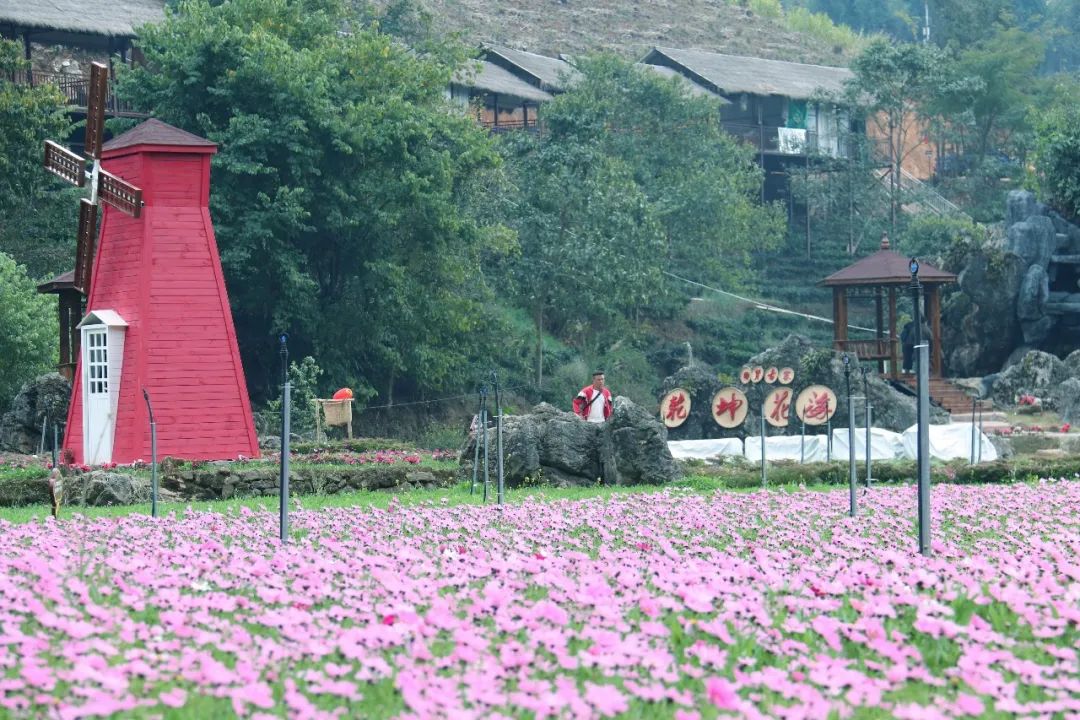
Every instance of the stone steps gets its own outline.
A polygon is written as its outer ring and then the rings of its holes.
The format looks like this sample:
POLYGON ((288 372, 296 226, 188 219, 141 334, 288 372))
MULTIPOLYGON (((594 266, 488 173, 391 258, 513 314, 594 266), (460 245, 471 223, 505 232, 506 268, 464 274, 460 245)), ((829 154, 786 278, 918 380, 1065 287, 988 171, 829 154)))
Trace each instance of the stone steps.
MULTIPOLYGON (((930 378, 929 391, 931 401, 953 414, 967 413, 970 418, 974 400, 968 391, 943 378, 930 378)), ((898 381, 914 392, 917 386, 917 380, 914 374, 901 376, 898 381)), ((975 410, 981 408, 985 411, 993 408, 992 402, 988 400, 975 400, 975 410)))

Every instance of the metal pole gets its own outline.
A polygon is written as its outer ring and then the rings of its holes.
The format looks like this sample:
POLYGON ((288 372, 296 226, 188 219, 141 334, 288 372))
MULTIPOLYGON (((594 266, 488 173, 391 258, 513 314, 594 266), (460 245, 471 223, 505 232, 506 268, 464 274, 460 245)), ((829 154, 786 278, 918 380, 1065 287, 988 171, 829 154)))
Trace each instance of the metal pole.
MULTIPOLYGON (((486 402, 483 414, 482 422, 483 445, 484 469, 483 502, 486 504, 488 500, 490 481, 489 449, 487 430, 488 419, 486 406, 486 402)), ((486 387, 484 391, 486 396, 487 391, 486 387)))
POLYGON ((805 463, 805 419, 802 419, 801 424, 800 447, 800 464, 805 463))
POLYGON ((831 418, 827 418, 827 424, 826 422, 827 432, 827 462, 831 462, 832 443, 831 422, 831 418))
POLYGON ((58 425, 54 422, 52 425, 53 432, 52 455, 52 462, 53 468, 58 467, 59 457, 59 440, 58 425))
POLYGON ((765 438, 766 426, 765 415, 765 406, 762 402, 762 415, 760 421, 761 443, 761 478, 762 488, 765 488, 767 483, 766 457, 765 438))
POLYGON ((978 412, 979 416, 978 425, 979 434, 978 435, 978 453, 977 462, 981 463, 981 454, 983 431, 983 406, 980 404, 978 412))
POLYGON ((919 531, 919 543, 920 553, 926 556, 931 556, 930 524, 931 520, 930 507, 930 462, 928 426, 929 422, 929 346, 921 343, 918 349, 918 463, 919 472, 918 483, 919 531))
POLYGON ((500 389, 497 375, 494 370, 491 375, 495 390, 496 410, 497 466, 497 503, 502 506, 504 499, 504 482, 502 418, 501 397, 500 389))
POLYGON ((158 481, 156 424, 149 395, 147 390, 143 387, 143 395, 148 410, 151 440, 151 516, 155 518, 158 517, 158 481))
POLYGON ((911 288, 913 299, 913 318, 915 333, 915 349, 917 353, 917 433, 918 501, 918 518, 919 552, 925 556, 931 555, 930 534, 930 463, 928 430, 929 418, 929 349, 922 336, 922 287, 918 277, 919 264, 916 258, 912 258, 909 265, 911 273, 911 288))
POLYGON ((848 403, 849 417, 853 420, 849 422, 848 441, 849 439, 849 499, 850 503, 849 512, 849 516, 854 517, 857 513, 857 499, 856 492, 857 476, 856 463, 855 432, 853 419, 855 408, 855 398, 848 396, 848 403))
POLYGON ((43 423, 39 441, 38 456, 43 455, 44 453, 46 432, 48 424, 49 418, 47 412, 43 418, 43 423))
POLYGON ((472 478, 470 490, 470 495, 475 495, 475 486, 477 482, 479 469, 480 437, 480 431, 484 409, 485 401, 485 395, 482 390, 479 394, 478 412, 476 416, 475 435, 475 443, 474 462, 472 478))
POLYGON ((863 379, 864 389, 864 400, 866 439, 865 437, 866 451, 866 487, 869 488, 871 484, 872 461, 871 440, 872 416, 872 406, 870 402, 868 383, 868 371, 866 367, 862 367, 861 371, 863 379))
POLYGON ((869 488, 871 484, 872 476, 871 441, 872 411, 872 406, 867 402, 866 409, 866 487, 869 488))
POLYGON ((290 406, 291 394, 291 384, 288 377, 288 364, 287 335, 283 334, 280 338, 280 353, 282 360, 282 371, 283 381, 282 392, 279 494, 279 534, 280 540, 283 544, 288 542, 289 526, 288 510, 289 494, 289 449, 291 410, 290 406))
POLYGON ((970 465, 975 465, 976 441, 976 433, 977 429, 976 422, 976 406, 977 400, 974 396, 972 399, 971 424, 971 436, 970 465))

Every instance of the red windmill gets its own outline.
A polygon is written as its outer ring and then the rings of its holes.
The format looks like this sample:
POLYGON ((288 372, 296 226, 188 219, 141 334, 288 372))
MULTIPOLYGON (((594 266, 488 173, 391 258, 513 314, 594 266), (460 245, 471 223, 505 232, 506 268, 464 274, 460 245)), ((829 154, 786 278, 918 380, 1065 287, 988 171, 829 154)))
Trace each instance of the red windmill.
POLYGON ((124 463, 150 458, 149 417, 141 394, 145 388, 154 399, 159 454, 188 459, 226 459, 259 454, 229 303, 208 208, 210 158, 216 151, 216 144, 157 120, 149 120, 103 145, 101 139, 108 69, 95 63, 92 76, 86 135, 86 152, 93 160, 93 171, 85 172, 85 159, 50 142, 46 147, 46 168, 79 186, 87 176, 91 182, 91 199, 82 201, 75 286, 88 295, 85 315, 79 325, 81 340, 63 448, 83 464, 124 463), (94 229, 98 199, 106 204, 96 247, 94 229))

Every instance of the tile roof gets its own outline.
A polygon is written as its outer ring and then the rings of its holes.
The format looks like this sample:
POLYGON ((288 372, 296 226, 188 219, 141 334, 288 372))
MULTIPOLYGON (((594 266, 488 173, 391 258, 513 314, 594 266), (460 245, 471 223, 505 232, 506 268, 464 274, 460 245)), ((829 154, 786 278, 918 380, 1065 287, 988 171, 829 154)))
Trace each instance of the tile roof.
POLYGON ((151 118, 105 143, 102 147, 104 153, 138 145, 156 145, 215 148, 216 144, 206 139, 170 125, 155 118, 151 118))

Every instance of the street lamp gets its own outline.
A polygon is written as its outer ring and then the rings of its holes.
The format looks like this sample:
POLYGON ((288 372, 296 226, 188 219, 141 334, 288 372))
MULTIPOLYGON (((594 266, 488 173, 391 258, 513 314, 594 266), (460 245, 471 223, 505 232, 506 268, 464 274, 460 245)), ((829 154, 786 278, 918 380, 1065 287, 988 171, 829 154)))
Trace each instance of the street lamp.
POLYGON ((868 386, 868 379, 870 372, 867 367, 863 366, 860 369, 862 374, 864 390, 864 412, 866 431, 866 485, 869 489, 871 482, 871 438, 872 416, 872 406, 870 402, 868 386))
POLYGON ((919 265, 917 258, 912 257, 908 264, 911 275, 910 289, 914 306, 913 319, 915 326, 915 345, 917 369, 917 457, 918 479, 918 536, 920 553, 925 556, 931 555, 930 534, 930 463, 928 430, 929 422, 929 349, 922 332, 922 285, 918 277, 919 265))
POLYGON ((289 447, 291 411, 290 405, 291 395, 291 389, 288 373, 288 350, 287 345, 288 337, 287 333, 282 333, 279 338, 280 347, 279 352, 281 358, 283 383, 282 388, 279 492, 279 538, 282 543, 288 543, 289 525, 288 511, 289 493, 289 469, 290 451, 289 447))
POLYGON ((846 352, 842 357, 846 386, 848 413, 849 473, 849 516, 854 517, 857 513, 856 483, 857 485, 854 421, 854 399, 851 394, 850 380, 851 368, 851 358, 846 352))

